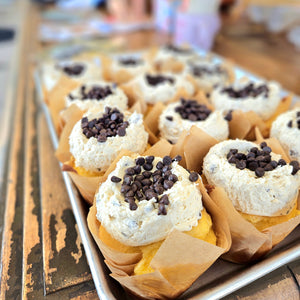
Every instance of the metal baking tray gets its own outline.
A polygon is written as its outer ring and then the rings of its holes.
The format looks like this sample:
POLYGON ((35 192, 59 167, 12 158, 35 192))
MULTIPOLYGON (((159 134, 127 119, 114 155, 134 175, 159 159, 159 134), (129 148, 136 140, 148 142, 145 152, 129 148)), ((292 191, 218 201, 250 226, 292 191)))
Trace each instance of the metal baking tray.
MULTIPOLYGON (((241 265, 232 263, 219 259, 202 275, 196 280, 190 288, 181 295, 178 299, 219 299, 224 297, 258 279, 278 268, 294 260, 300 258, 300 227, 298 226, 286 239, 279 244, 262 260, 258 262, 246 265, 241 265)), ((104 264, 103 258, 89 231, 86 220, 87 210, 79 193, 66 172, 62 172, 63 177, 67 190, 84 247, 91 272, 98 295, 101 300, 122 299, 131 299, 130 295, 126 294, 123 290, 120 285, 112 285, 108 270, 104 264)), ((58 138, 55 131, 50 114, 43 98, 40 72, 37 69, 34 75, 38 98, 38 103, 45 115, 49 129, 54 148, 56 149, 58 145, 58 138)), ((235 67, 236 78, 240 78, 244 76, 254 79, 261 79, 261 78, 239 67, 235 67)), ((216 62, 221 62, 225 59, 214 54, 212 59, 216 62)), ((288 94, 286 90, 282 90, 282 96, 288 94)), ((299 97, 294 97, 294 101, 299 101, 299 97)), ((202 55, 206 53, 198 51, 202 55)), ((140 55, 135 53, 132 55, 140 55)))

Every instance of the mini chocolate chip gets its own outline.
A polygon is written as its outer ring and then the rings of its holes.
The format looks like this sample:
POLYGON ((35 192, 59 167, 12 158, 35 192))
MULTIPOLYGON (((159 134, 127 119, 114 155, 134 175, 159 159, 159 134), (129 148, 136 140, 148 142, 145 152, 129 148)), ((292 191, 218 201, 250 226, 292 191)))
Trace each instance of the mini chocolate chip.
POLYGON ((134 175, 135 173, 135 172, 134 168, 128 168, 125 170, 125 174, 128 175, 134 175))
POLYGON ((224 118, 226 120, 229 122, 231 121, 233 117, 232 114, 232 110, 228 111, 228 112, 224 118))
POLYGON ((169 170, 167 170, 164 174, 164 178, 166 179, 173 173, 169 170))
POLYGON ((235 155, 236 159, 241 160, 246 160, 246 155, 243 153, 238 153, 236 154, 235 155))
POLYGON ((248 168, 252 171, 255 171, 258 167, 258 163, 255 161, 253 161, 248 164, 248 168))
POLYGON ((149 189, 145 191, 145 195, 147 200, 149 200, 153 198, 158 199, 158 197, 157 193, 156 193, 151 189, 149 189))
POLYGON ((246 163, 243 159, 242 161, 237 161, 236 163, 236 167, 241 170, 245 169, 246 167, 246 163))
POLYGON ((277 162, 273 160, 273 161, 270 162, 270 164, 273 168, 274 169, 277 167, 278 163, 277 162))
POLYGON ((262 142, 260 145, 261 149, 264 149, 262 148, 267 147, 267 143, 266 142, 262 142))
POLYGON ((252 152, 256 154, 258 152, 258 148, 256 147, 252 147, 250 150, 250 152, 252 152))
POLYGON ((282 166, 286 165, 286 161, 284 159, 280 159, 278 162, 278 165, 281 166, 282 166))
POLYGON ((123 179, 123 182, 128 185, 130 185, 133 179, 133 177, 129 175, 125 175, 123 179))
POLYGON ((274 169, 272 165, 270 163, 268 164, 264 167, 265 172, 266 171, 272 171, 274 169))
POLYGON ((131 186, 131 190, 135 193, 138 189, 138 187, 136 183, 133 183, 131 186))
POLYGON ((293 125, 293 124, 292 120, 290 120, 287 125, 290 129, 293 125))
POLYGON ((152 175, 153 174, 149 171, 143 171, 142 174, 145 178, 150 178, 152 175))
POLYGON ((134 197, 134 193, 135 194, 133 190, 129 190, 125 195, 127 197, 134 197))
POLYGON ((138 189, 141 189, 142 188, 142 184, 141 181, 135 180, 134 180, 133 184, 137 186, 138 189))
POLYGON ((300 111, 297 111, 296 114, 297 117, 300 117, 300 111))
POLYGON ((154 175, 153 177, 153 181, 154 183, 158 182, 161 177, 162 179, 162 176, 160 175, 154 175))
POLYGON ((154 86, 167 82, 171 84, 175 83, 174 82, 174 79, 171 77, 159 75, 151 75, 147 74, 145 77, 148 84, 154 86))
MULTIPOLYGON (((144 179, 145 177, 142 175, 140 174, 136 176, 135 179, 135 180, 140 181, 144 179)), ((143 173, 144 173, 144 172, 143 171, 143 173)))
POLYGON ((153 166, 152 164, 148 163, 147 163, 143 165, 143 168, 148 171, 152 170, 153 166))
POLYGON ((126 197, 124 201, 128 203, 133 202, 135 201, 134 197, 126 197))
POLYGON ((120 189, 121 193, 126 193, 130 190, 130 186, 125 184, 126 185, 122 185, 121 187, 121 191, 120 189))
POLYGON ((234 164, 235 164, 237 160, 235 156, 231 155, 233 156, 230 156, 230 158, 228 160, 229 163, 234 164))
POLYGON ((146 163, 151 164, 153 162, 154 158, 154 156, 148 156, 145 158, 146 162, 146 163))
POLYGON ((140 157, 136 159, 136 163, 137 165, 141 165, 142 166, 145 162, 145 161, 144 157, 140 157))
POLYGON ((137 165, 134 167, 133 168, 135 172, 135 174, 138 174, 136 175, 140 174, 141 170, 141 166, 139 165, 137 165))
POLYGON ((126 135, 126 131, 125 128, 121 127, 119 129, 118 127, 117 133, 120 137, 121 135, 121 137, 126 135))
POLYGON ((158 215, 166 215, 167 213, 165 206, 162 202, 161 204, 160 202, 158 210, 158 215))
POLYGON ((171 116, 166 116, 166 119, 169 121, 173 121, 173 117, 171 116))
POLYGON ((122 179, 116 176, 112 176, 111 179, 112 182, 117 183, 121 181, 122 179))
POLYGON ((173 181, 165 180, 163 186, 166 190, 172 188, 173 184, 174 185, 173 181))
POLYGON ((173 160, 174 161, 178 161, 178 162, 182 160, 182 157, 180 155, 176 155, 173 160))
POLYGON ((166 195, 163 195, 159 201, 159 203, 163 203, 164 205, 168 205, 169 204, 169 200, 168 195, 164 194, 166 195))
POLYGON ((191 172, 189 176, 189 180, 192 182, 196 182, 198 179, 198 173, 194 172, 191 172))
POLYGON ((300 167, 299 162, 294 160, 295 161, 291 161, 289 165, 291 165, 293 168, 293 170, 291 174, 294 175, 300 170, 300 167))
POLYGON ((163 164, 166 165, 170 165, 172 162, 172 158, 169 156, 165 156, 163 159, 163 164))
POLYGON ((152 182, 150 179, 146 178, 141 181, 141 182, 143 186, 149 186, 153 183, 152 182))
POLYGON ((175 182, 174 183, 178 181, 178 177, 174 174, 170 174, 172 175, 169 175, 168 180, 175 182))
POLYGON ((255 175, 258 177, 262 177, 265 173, 265 170, 262 168, 258 167, 255 171, 255 175))
POLYGON ((155 186, 154 185, 154 189, 156 193, 160 195, 165 191, 164 187, 160 184, 159 184, 155 186))
POLYGON ((136 198, 137 196, 138 200, 142 199, 144 196, 142 192, 138 190, 136 193, 136 198))
POLYGON ((163 164, 160 160, 156 165, 156 168, 160 170, 161 169, 165 166, 163 164))
POLYGON ((246 157, 248 160, 251 156, 251 158, 255 158, 256 155, 254 154, 256 153, 250 152, 246 155, 246 157))
POLYGON ((160 170, 156 170, 153 172, 153 176, 158 175, 162 175, 162 171, 160 170))
POLYGON ((131 201, 130 200, 129 205, 130 210, 136 210, 137 208, 137 204, 135 202, 131 201))
POLYGON ((162 169, 163 174, 164 173, 171 169, 170 165, 165 165, 162 169))
POLYGON ((268 164, 266 162, 260 161, 259 162, 259 167, 264 168, 266 168, 264 167, 268 164))
POLYGON ((263 151, 267 153, 271 153, 272 151, 272 149, 270 147, 266 146, 262 148, 263 151))

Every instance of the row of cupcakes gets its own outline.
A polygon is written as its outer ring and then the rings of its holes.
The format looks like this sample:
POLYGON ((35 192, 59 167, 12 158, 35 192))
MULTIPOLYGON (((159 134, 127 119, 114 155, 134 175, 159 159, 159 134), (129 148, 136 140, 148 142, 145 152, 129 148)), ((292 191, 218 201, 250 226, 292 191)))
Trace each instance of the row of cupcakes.
MULTIPOLYGON (((105 258, 114 278, 136 295, 148 298, 174 298, 187 289, 220 255, 234 262, 246 262, 257 259, 267 253, 300 223, 297 199, 300 181, 299 163, 290 160, 290 151, 287 156, 278 141, 273 137, 265 141, 259 129, 266 135, 270 120, 289 104, 289 99, 280 99, 278 85, 270 83, 243 83, 211 90, 209 99, 205 98, 204 91, 196 93, 194 80, 186 79, 195 90, 189 94, 186 88, 181 94, 175 89, 174 82, 186 82, 177 74, 184 70, 178 67, 180 62, 184 66, 188 63, 178 54, 168 63, 157 63, 154 58, 160 51, 155 54, 152 50, 151 55, 157 69, 161 71, 172 66, 173 73, 162 74, 150 73, 139 75, 122 86, 107 82, 99 88, 99 83, 75 85, 66 80, 64 85, 59 84, 53 94, 58 98, 75 103, 80 97, 83 104, 91 97, 96 98, 98 105, 87 111, 79 105, 73 105, 59 113, 60 144, 57 154, 85 199, 92 204, 88 220, 90 229, 105 258), (214 97, 216 93, 242 103, 258 100, 264 104, 252 104, 250 111, 245 112, 234 107, 225 110, 215 111, 214 97), (168 93, 167 101, 148 102, 144 100, 147 95, 153 99, 158 99, 168 93), (256 143, 243 140, 226 140, 229 134, 233 137, 256 139, 256 143), (257 106, 266 107, 261 116, 252 111, 257 106), (135 85, 140 77, 149 86, 135 85), (173 94, 160 90, 162 86, 169 87, 173 94), (204 126, 204 122, 210 120, 209 130, 204 126), (274 103, 272 109, 267 106, 269 102, 274 103), (121 107, 117 102, 125 98, 121 107), (109 99, 115 103, 103 103, 109 99)), ((299 110, 296 109, 285 119, 277 126, 299 135, 299 110)), ((160 52, 178 51, 166 48, 160 52)), ((275 136, 277 131, 272 128, 271 133, 275 136)), ((53 99, 49 98, 49 109, 53 99)))

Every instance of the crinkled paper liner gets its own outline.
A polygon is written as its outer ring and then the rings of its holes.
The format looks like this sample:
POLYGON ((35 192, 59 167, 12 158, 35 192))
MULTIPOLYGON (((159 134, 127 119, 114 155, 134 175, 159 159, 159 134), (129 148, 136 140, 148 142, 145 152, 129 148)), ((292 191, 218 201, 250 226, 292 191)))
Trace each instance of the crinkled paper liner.
POLYGON ((61 111, 65 108, 65 97, 73 90, 77 88, 77 87, 81 84, 67 77, 62 75, 57 83, 53 88, 48 94, 48 105, 49 109, 56 132, 60 135, 62 125, 61 123, 61 119, 60 115, 61 111))
POLYGON ((280 114, 288 110, 291 104, 292 98, 293 97, 290 95, 282 99, 277 109, 271 118, 264 122, 255 112, 251 111, 247 112, 243 112, 238 110, 232 111, 232 119, 229 123, 229 129, 230 133, 229 138, 234 139, 239 138, 237 139, 255 140, 255 129, 257 126, 264 137, 268 137, 272 123, 280 114))
MULTIPOLYGON (((291 232, 295 228, 300 224, 300 216, 296 216, 288 221, 270 227, 260 231, 252 224, 244 219, 233 206, 224 189, 220 187, 216 187, 211 189, 209 194, 212 199, 221 210, 226 217, 229 223, 232 240, 232 245, 229 251, 222 256, 225 259, 237 263, 247 263, 261 258, 269 252, 291 232)), ((264 139, 257 127, 256 129, 257 144, 265 140, 270 148, 271 146, 273 152, 280 154, 288 162, 290 161, 284 152, 279 142, 275 138, 264 139)), ((300 197, 298 197, 297 209, 300 209, 300 197)))
MULTIPOLYGON (((73 167, 73 163, 71 161, 71 155, 68 149, 69 149, 68 138, 61 141, 57 150, 56 155, 59 159, 63 157, 64 158, 62 170, 67 171, 75 185, 78 189, 83 198, 91 205, 93 204, 94 196, 97 189, 100 183, 106 181, 107 177, 115 167, 120 158, 126 155, 131 155, 133 152, 126 150, 122 150, 113 162, 105 173, 98 176, 85 176, 79 175, 73 167), (65 151, 64 153, 63 148, 65 151)), ((162 139, 140 155, 151 155, 148 153, 156 153, 156 156, 164 156, 169 154, 172 147, 173 146, 166 141, 162 139)))
MULTIPOLYGON (((216 261, 218 257, 230 248, 231 243, 231 239, 227 222, 222 213, 210 198, 202 182, 199 180, 199 188, 203 196, 203 205, 212 217, 214 231, 217 237, 217 246, 211 244, 176 230, 172 231, 167 237, 151 261, 151 266, 155 271, 151 273, 140 275, 132 275, 135 266, 140 260, 142 256, 141 252, 131 253, 123 253, 110 248, 99 238, 98 234, 101 224, 96 218, 96 207, 95 203, 90 209, 88 217, 88 226, 97 244, 105 258, 105 262, 111 271, 111 276, 119 282, 125 288, 140 297, 150 299, 159 299, 174 298, 178 296, 191 286, 192 283, 216 261)), ((162 145, 158 145, 154 151, 148 149, 148 155, 157 155, 162 156, 168 154, 162 145)))

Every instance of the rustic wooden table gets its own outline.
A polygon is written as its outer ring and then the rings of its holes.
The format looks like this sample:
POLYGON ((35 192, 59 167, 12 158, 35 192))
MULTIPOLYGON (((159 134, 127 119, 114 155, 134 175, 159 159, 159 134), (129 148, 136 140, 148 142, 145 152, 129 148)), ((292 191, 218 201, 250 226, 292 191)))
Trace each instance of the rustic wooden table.
MULTIPOLYGON (((37 42, 36 29, 38 10, 29 5, 30 16, 24 24, 24 34, 20 41, 22 49, 10 88, 14 91, 9 100, 14 101, 14 108, 9 128, 10 140, 7 144, 6 160, 4 166, 4 174, 1 184, 0 218, 1 222, 1 256, 0 275, 1 280, 0 299, 59 299, 95 299, 97 296, 85 256, 84 251, 58 164, 55 158, 45 119, 36 102, 36 92, 33 79, 34 64, 32 59, 40 46, 37 42)), ((267 33, 261 28, 243 24, 238 27, 228 24, 224 28, 216 40, 214 51, 231 59, 242 66, 259 75, 279 81, 284 87, 296 93, 300 93, 300 54, 280 36, 274 36, 267 33)), ((299 299, 300 269, 300 259, 280 268, 275 271, 226 297, 226 299, 299 299)), ((112 38, 129 50, 136 50, 168 41, 170 37, 152 32, 139 32, 112 38)), ((112 279, 112 287, 117 285, 112 279)))

